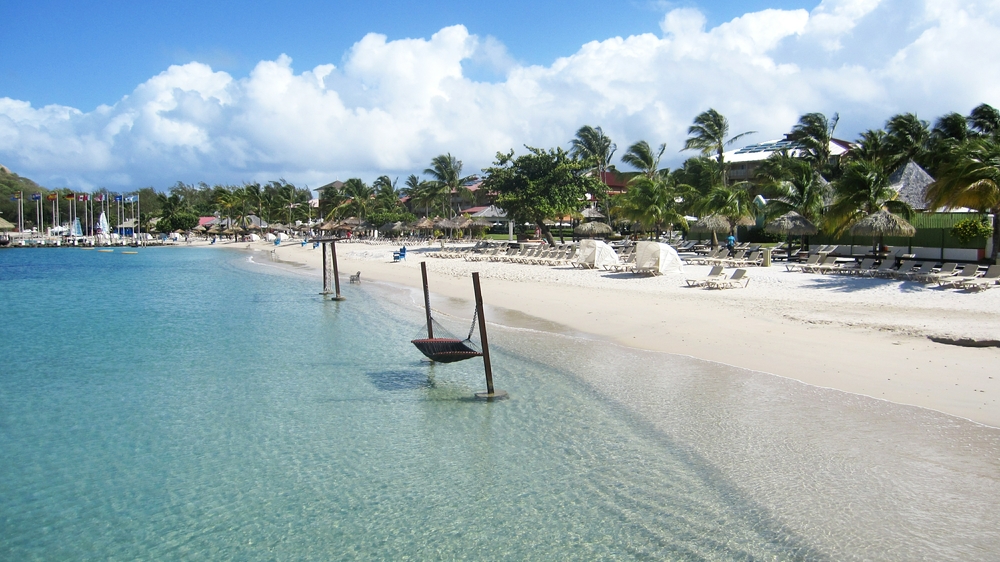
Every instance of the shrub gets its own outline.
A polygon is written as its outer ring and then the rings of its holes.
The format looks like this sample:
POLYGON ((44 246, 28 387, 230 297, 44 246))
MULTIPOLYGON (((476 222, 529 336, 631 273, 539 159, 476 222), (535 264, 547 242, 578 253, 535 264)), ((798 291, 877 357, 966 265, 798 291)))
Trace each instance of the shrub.
POLYGON ((959 240, 962 245, 966 245, 973 240, 977 238, 987 238, 992 235, 992 229, 988 223, 985 216, 980 218, 970 218, 959 221, 952 227, 951 232, 952 236, 959 240))

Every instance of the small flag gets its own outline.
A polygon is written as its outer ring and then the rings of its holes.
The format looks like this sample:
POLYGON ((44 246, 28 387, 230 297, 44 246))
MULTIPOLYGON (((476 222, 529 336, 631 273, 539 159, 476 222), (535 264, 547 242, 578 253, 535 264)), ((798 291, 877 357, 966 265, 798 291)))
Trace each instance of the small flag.
POLYGON ((67 200, 74 200, 75 198, 75 194, 71 192, 69 193, 68 193, 63 197, 67 200))
POLYGON ((125 199, 125 202, 132 203, 136 201, 136 196, 130 196, 125 199))
POLYGON ((120 195, 115 195, 114 197, 114 201, 117 202, 121 202, 123 201, 123 197, 120 195))
POLYGON ((78 201, 82 201, 84 202, 89 200, 89 194, 82 194, 82 193, 77 195, 77 199, 78 201))
POLYGON ((100 193, 94 196, 94 200, 98 202, 103 202, 105 199, 105 195, 106 194, 100 193))
POLYGON ((22 193, 21 192, 17 192, 11 195, 11 201, 16 201, 21 199, 22 195, 22 193))
POLYGON ((56 201, 58 198, 58 194, 56 193, 51 193, 46 196, 47 201, 56 201))
POLYGON ((40 201, 42 198, 42 194, 40 193, 33 193, 31 199, 34 201, 40 201))

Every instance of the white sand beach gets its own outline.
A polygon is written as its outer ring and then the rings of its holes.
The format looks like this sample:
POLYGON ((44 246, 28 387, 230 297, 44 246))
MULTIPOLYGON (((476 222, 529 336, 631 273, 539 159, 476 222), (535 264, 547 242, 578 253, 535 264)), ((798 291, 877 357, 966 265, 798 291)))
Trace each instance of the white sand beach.
MULTIPOLYGON (((687 287, 684 278, 706 275, 708 266, 686 266, 684 274, 649 277, 574 268, 425 258, 439 247, 410 247, 406 261, 392 262, 394 246, 354 242, 337 244, 342 283, 349 275, 361 270, 363 282, 384 282, 419 288, 419 262, 427 261, 432 293, 472 300, 471 272, 480 271, 486 305, 540 319, 546 325, 608 338, 625 346, 686 355, 794 379, 814 385, 934 410, 1000 428, 1000 348, 951 345, 931 341, 931 337, 982 341, 1000 340, 1000 288, 975 293, 891 280, 785 272, 784 265, 750 269, 750 283, 745 289, 715 290, 687 287)), ((273 259, 306 265, 320 276, 321 251, 297 244, 275 246, 258 242, 251 249, 267 253, 273 259)), ((518 315, 505 315, 505 322, 518 315)))

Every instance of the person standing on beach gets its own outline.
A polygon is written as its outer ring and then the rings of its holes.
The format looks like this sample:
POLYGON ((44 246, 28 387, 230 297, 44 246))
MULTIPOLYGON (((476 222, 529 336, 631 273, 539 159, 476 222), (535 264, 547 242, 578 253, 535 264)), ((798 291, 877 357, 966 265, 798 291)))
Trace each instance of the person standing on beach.
POLYGON ((733 253, 735 246, 736 240, 733 234, 730 234, 727 239, 726 245, 729 252, 731 254, 733 253))

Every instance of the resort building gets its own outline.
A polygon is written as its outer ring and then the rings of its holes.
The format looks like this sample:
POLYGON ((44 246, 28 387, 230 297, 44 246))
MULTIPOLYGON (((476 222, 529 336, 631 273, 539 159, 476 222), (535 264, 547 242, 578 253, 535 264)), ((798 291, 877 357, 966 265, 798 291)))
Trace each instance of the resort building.
MULTIPOLYGON (((805 155, 805 150, 799 142, 791 140, 787 138, 780 140, 773 140, 746 146, 723 154, 724 161, 729 164, 729 179, 735 181, 745 181, 753 179, 754 173, 758 166, 776 152, 787 151, 790 156, 797 157, 805 155)), ((853 147, 850 142, 838 139, 831 139, 829 146, 831 163, 837 161, 853 147)))

